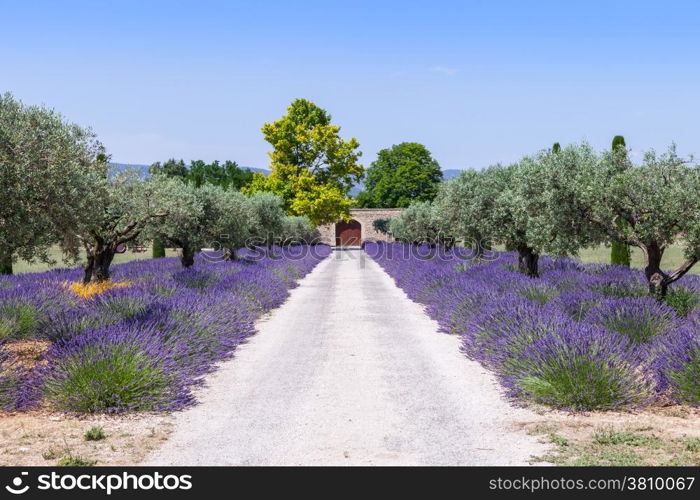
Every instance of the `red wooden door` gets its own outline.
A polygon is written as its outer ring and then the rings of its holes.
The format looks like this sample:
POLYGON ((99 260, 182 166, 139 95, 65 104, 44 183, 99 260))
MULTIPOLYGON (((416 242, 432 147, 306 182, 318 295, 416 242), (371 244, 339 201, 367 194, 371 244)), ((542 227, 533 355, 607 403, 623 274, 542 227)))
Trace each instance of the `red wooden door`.
POLYGON ((352 220, 348 222, 341 221, 336 223, 335 227, 336 235, 336 246, 361 246, 361 225, 357 220, 352 220))

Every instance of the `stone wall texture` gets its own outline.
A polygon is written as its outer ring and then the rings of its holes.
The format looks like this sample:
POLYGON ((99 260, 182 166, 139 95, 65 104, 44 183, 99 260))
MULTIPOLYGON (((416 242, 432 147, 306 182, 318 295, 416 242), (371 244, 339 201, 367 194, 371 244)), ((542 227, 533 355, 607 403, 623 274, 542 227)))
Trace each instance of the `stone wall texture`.
MULTIPOLYGON (((378 219, 389 219, 399 214, 404 209, 396 208, 384 208, 380 209, 350 209, 352 218, 361 224, 361 237, 362 241, 393 241, 390 235, 376 231, 373 226, 373 222, 378 219)), ((335 246, 335 223, 325 225, 318 227, 322 242, 330 245, 335 246)))

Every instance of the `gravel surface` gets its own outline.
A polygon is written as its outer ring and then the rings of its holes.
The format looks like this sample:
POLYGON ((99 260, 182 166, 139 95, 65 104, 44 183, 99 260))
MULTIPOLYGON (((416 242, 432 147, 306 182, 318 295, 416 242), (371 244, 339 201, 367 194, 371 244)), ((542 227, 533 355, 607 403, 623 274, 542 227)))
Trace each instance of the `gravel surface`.
POLYGON ((538 419, 531 411, 512 407, 505 401, 494 378, 478 364, 465 358, 459 351, 459 338, 438 332, 437 324, 425 315, 421 306, 409 300, 376 263, 358 250, 337 251, 308 274, 284 305, 258 322, 259 333, 237 351, 235 359, 225 363, 207 379, 207 387, 199 392, 200 405, 175 415, 175 429, 170 439, 148 458, 149 465, 525 465, 531 456, 545 454, 547 447, 517 428, 524 422, 538 419))

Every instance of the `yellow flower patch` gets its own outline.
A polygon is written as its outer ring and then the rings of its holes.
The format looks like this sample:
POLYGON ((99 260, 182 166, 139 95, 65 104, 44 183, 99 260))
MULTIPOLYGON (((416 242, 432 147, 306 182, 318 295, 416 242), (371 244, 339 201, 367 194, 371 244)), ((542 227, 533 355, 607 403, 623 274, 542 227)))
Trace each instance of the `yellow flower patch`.
POLYGON ((102 282, 93 282, 86 284, 81 282, 65 283, 69 289, 81 297, 88 298, 102 293, 108 290, 118 288, 123 288, 131 286, 133 282, 127 281, 104 281, 102 282))

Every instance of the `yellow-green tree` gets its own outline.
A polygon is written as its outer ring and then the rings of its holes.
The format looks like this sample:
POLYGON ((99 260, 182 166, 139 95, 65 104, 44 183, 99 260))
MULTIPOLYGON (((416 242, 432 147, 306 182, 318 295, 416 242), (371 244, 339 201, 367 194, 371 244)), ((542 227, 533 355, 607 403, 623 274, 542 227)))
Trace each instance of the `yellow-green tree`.
POLYGON ((283 197, 285 210, 290 214, 307 216, 315 224, 322 224, 349 217, 349 210, 353 202, 348 194, 353 185, 361 179, 364 169, 358 162, 360 155, 358 141, 354 138, 343 140, 340 136, 340 126, 332 125, 330 114, 312 102, 305 99, 296 99, 287 109, 288 113, 277 121, 263 124, 262 133, 274 149, 269 153, 272 172, 268 177, 256 172, 250 185, 244 188, 246 195, 258 192, 271 192, 283 197))

